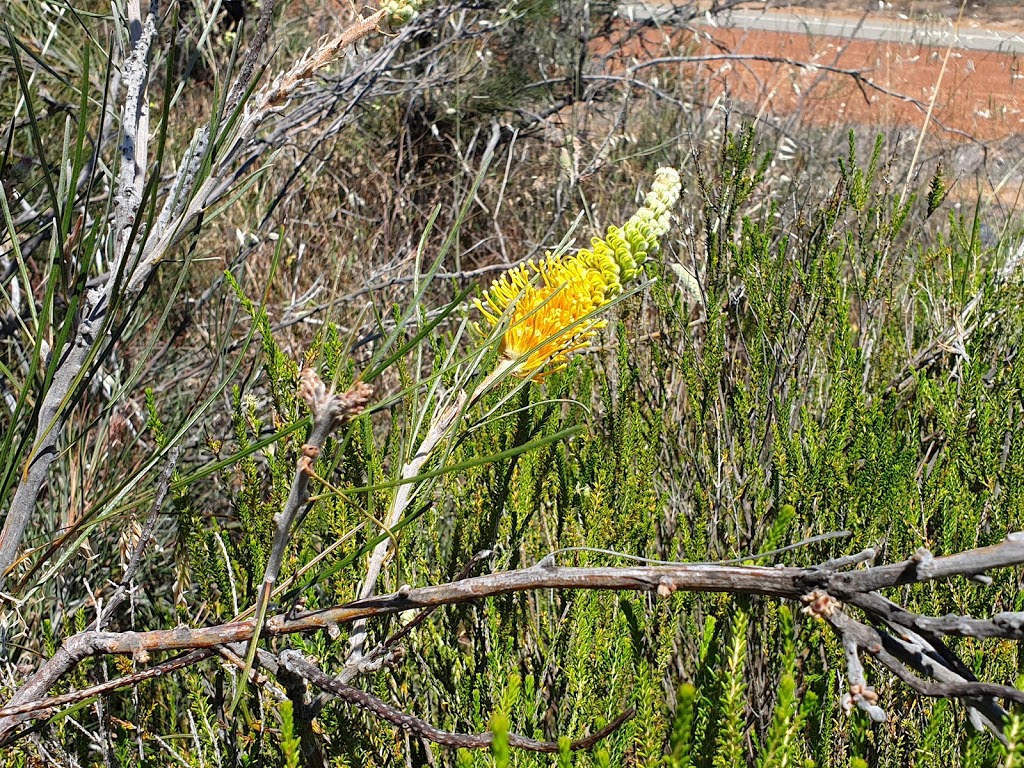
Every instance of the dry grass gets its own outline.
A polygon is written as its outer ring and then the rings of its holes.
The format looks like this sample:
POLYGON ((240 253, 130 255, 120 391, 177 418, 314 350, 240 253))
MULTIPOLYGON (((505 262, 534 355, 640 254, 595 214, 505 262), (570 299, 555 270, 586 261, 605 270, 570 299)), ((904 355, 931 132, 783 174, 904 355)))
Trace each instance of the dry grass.
MULTIPOLYGON (((680 287, 672 275, 712 274, 710 241, 720 235, 722 254, 739 244, 742 219, 780 212, 772 243, 815 236, 805 216, 836 190, 848 141, 847 128, 807 120, 807 114, 771 115, 763 102, 745 103, 698 77, 692 67, 668 65, 630 74, 621 65, 641 32, 583 13, 579 2, 541 0, 506 4, 515 12, 465 3, 432 5, 411 26, 362 41, 356 50, 304 81, 288 108, 266 125, 242 159, 251 187, 160 263, 109 358, 98 369, 66 430, 70 436, 42 499, 15 590, 33 596, 12 615, 25 654, 45 653, 44 625, 58 633, 93 613, 110 574, 119 573, 145 512, 149 486, 126 489, 126 479, 144 475, 160 441, 153 417, 190 427, 181 441, 183 471, 202 469, 238 449, 237 462, 203 477, 185 501, 228 538, 242 535, 242 495, 271 506, 281 446, 243 455, 240 436, 267 437, 278 427, 275 382, 258 344, 243 345, 256 326, 225 273, 268 315, 271 338, 290 363, 301 361, 336 328, 352 366, 338 365, 339 378, 365 369, 416 294, 425 269, 450 235, 454 246, 402 331, 408 338, 461 289, 484 286, 497 271, 553 249, 568 231, 582 243, 632 213, 656 166, 673 165, 687 178, 678 226, 664 253, 663 293, 645 295, 625 308, 595 357, 594 422, 615 411, 618 383, 632 381, 629 366, 607 361, 625 332, 637 341, 629 363, 652 370, 662 355, 684 360, 710 338, 709 319, 724 322, 749 310, 742 281, 725 274, 712 308, 698 289, 677 328, 667 328, 665 297, 680 287), (741 183, 726 177, 733 141, 746 123, 755 123, 765 174, 732 219, 734 228, 718 232, 715 218, 729 203, 714 196, 741 183)), ((40 293, 54 269, 46 259, 46 210, 30 210, 46 194, 41 168, 24 163, 42 145, 53 164, 82 75, 83 26, 94 41, 90 98, 102 105, 105 73, 97 62, 116 29, 104 5, 75 4, 83 25, 61 15, 55 1, 36 19, 30 0, 11 3, 12 36, 29 71, 37 55, 49 65, 35 69, 38 140, 27 129, 10 51, 0 53, 0 108, 14 123, 3 179, 26 257, 28 283, 40 293)), ((892 242, 892 254, 935 239, 956 203, 990 187, 1002 207, 987 208, 988 260, 1004 259, 1019 221, 1016 168, 994 169, 975 145, 953 147, 882 126, 882 187, 923 189, 941 161, 958 188, 932 212, 919 205, 892 242)), ((170 67, 168 31, 154 60, 152 94, 175 93, 167 118, 163 191, 197 128, 211 121, 251 31, 224 30, 199 0, 180 9, 180 56, 170 67)), ((911 266, 887 262, 865 266, 851 256, 844 277, 851 285, 851 334, 867 355, 895 332, 880 319, 887 311, 906 312, 906 357, 923 345, 919 325, 935 336, 936 359, 955 344, 939 331, 956 326, 965 302, 942 292, 954 258, 911 266), (914 269, 926 272, 927 300, 910 289, 860 301, 881 283, 917 286, 914 269)), ((772 522, 757 517, 737 476, 713 477, 682 438, 659 447, 657 481, 668 501, 655 546, 667 546, 689 525, 684 512, 695 508, 693 487, 715 487, 714 513, 695 539, 709 558, 764 541, 772 522)), ((130 620, 151 627, 206 623, 227 597, 189 593, 176 518, 169 515, 158 524, 152 582, 130 620)), ((385 403, 360 439, 382 445, 372 470, 386 476, 400 466, 401 408, 414 399, 405 387, 445 352, 466 312, 446 316, 420 347, 419 357, 394 363, 375 384, 385 403)), ((354 22, 349 4, 296 0, 283 6, 273 28, 265 84, 309 46, 354 22)), ((624 399, 658 407, 674 428, 694 418, 694 385, 679 366, 658 383, 640 376, 624 399)), ((741 381, 756 363, 748 357, 743 325, 729 335, 729 375, 741 381)), ((0 359, 9 370, 25 371, 26 332, 4 336, 0 359)), ((758 703, 771 702, 775 691, 766 659, 758 658, 751 685, 758 703)), ((830 383, 817 382, 802 395, 809 409, 827 410, 830 383)), ((778 348, 803 366, 802 340, 788 324, 778 348)), ((856 128, 854 155, 866 163, 876 126, 856 128)), ((314 533, 326 541, 346 528, 342 512, 331 510, 342 522, 329 521, 314 533)), ((963 295, 982 295, 974 271, 965 269, 963 295)), ((851 215, 843 225, 868 239, 872 227, 851 215)), ((66 312, 71 292, 61 284, 54 316, 66 312)), ((112 168, 117 156, 109 136, 99 158, 112 168)), ((864 371, 865 387, 891 360, 864 371)), ((756 714, 763 732, 770 718, 768 704, 756 714)), ((85 127, 98 140, 99 120, 94 113, 85 127)), ((4 268, 14 263, 7 238, 4 268)), ((40 371, 25 391, 43 385, 40 371)), ((609 489, 586 488, 594 499, 609 489)))

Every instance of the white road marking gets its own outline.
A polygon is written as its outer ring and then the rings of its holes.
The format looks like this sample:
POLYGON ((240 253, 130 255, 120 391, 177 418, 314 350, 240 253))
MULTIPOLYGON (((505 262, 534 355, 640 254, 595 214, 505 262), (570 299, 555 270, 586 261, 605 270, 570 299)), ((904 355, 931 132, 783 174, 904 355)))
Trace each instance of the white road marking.
MULTIPOLYGON (((959 31, 954 30, 952 22, 915 22, 879 19, 833 18, 825 16, 809 16, 791 12, 782 12, 747 10, 733 10, 716 15, 707 26, 835 37, 853 40, 884 42, 945 48, 951 45, 957 49, 1006 53, 1024 53, 1024 31, 1018 33, 961 24, 959 31)), ((670 23, 673 15, 671 7, 662 3, 621 3, 617 9, 620 16, 639 20, 652 19, 670 23)))

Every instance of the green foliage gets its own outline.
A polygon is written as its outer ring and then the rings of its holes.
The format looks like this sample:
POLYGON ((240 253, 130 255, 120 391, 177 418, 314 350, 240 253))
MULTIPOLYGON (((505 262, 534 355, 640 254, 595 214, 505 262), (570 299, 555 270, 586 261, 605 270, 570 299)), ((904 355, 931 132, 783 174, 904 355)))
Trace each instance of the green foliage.
MULTIPOLYGON (((852 133, 826 193, 781 198, 771 183, 772 158, 752 128, 728 131, 684 161, 686 238, 646 261, 654 284, 618 305, 594 348, 539 384, 506 380, 472 400, 410 485, 400 484, 436 414, 494 367, 499 353, 467 339, 466 292, 436 275, 464 276, 460 243, 494 227, 514 259, 583 206, 578 238, 600 233, 635 185, 635 149, 609 148, 593 179, 516 178, 517 127, 500 186, 483 185, 492 153, 454 206, 439 178, 480 159, 459 140, 514 107, 533 114, 533 83, 565 80, 576 104, 586 81, 569 2, 529 1, 502 4, 507 17, 481 46, 475 34, 455 59, 466 73, 409 100, 381 99, 325 175, 339 177, 341 208, 352 204, 367 159, 395 154, 395 168, 366 172, 367 178, 413 177, 417 194, 382 205, 388 215, 351 241, 319 249, 354 253, 356 288, 310 331, 287 265, 302 262, 290 230, 278 233, 274 258, 250 275, 249 251, 202 285, 195 241, 154 280, 160 304, 117 308, 130 365, 90 364, 66 406, 80 416, 61 450, 19 595, 47 598, 24 609, 33 633, 9 645, 32 665, 96 619, 95 589, 117 581, 108 540, 149 506, 151 469, 171 446, 184 446, 146 572, 116 630, 225 623, 253 604, 267 559, 274 517, 289 493, 310 417, 296 393, 301 361, 339 392, 359 378, 376 386, 375 405, 329 439, 312 466, 312 498, 286 552, 274 611, 326 608, 355 598, 370 549, 390 535, 398 542, 378 590, 450 581, 478 551, 493 551, 483 570, 530 566, 551 553, 564 565, 619 565, 621 555, 702 562, 763 553, 817 534, 848 529, 850 538, 787 552, 784 560, 803 565, 872 545, 884 560, 903 558, 923 545, 938 553, 993 543, 1024 524, 1024 359, 1016 353, 1024 323, 1022 283, 1011 271, 1013 238, 989 246, 982 235, 986 210, 932 217, 950 190, 939 165, 922 200, 896 191, 900 158, 882 136, 864 153, 852 133), (174 350, 167 328, 178 291, 194 278, 203 325, 195 350, 174 350), (414 261, 411 292, 373 282, 414 261), (178 354, 173 367, 144 376, 163 341, 178 354), (411 490, 397 525, 383 529, 403 487, 411 490), (380 232, 420 244, 399 254, 380 232), (73 502, 87 521, 60 518, 73 502)), ((723 596, 554 591, 506 596, 439 610, 406 638, 390 664, 358 682, 389 703, 450 731, 495 733, 490 752, 431 750, 366 713, 330 701, 313 727, 330 765, 583 766, 1017 766, 1024 757, 1021 715, 1010 713, 1005 749, 988 735, 971 732, 962 706, 921 700, 874 666, 867 673, 891 719, 881 726, 842 711, 843 653, 826 626, 774 601, 723 596), (568 745, 631 706, 637 715, 590 752, 569 753, 568 745), (559 743, 554 757, 509 748, 510 732, 559 743)), ((110 179, 85 173, 103 102, 93 43, 70 51, 59 72, 40 69, 75 118, 45 118, 16 45, 0 95, 6 104, 27 96, 24 119, 12 120, 11 146, 39 167, 4 166, 3 180, 55 212, 34 255, 11 251, 11 268, 39 293, 15 319, 22 347, 4 346, 0 364, 9 404, 0 449, 0 491, 14 488, 31 447, 33 408, 54 371, 53 354, 70 332, 103 250, 112 201, 90 202, 110 179), (77 238, 72 197, 88 209, 77 238)), ((158 765, 300 765, 307 737, 292 708, 254 684, 233 720, 224 716, 232 685, 246 685, 226 663, 196 667, 61 713, 40 730, 75 755, 99 761, 91 735, 108 731, 113 761, 158 765)), ((895 596, 913 610, 937 614, 1024 610, 1017 575, 1006 571, 986 586, 959 581, 905 589, 895 596)), ((1015 644, 964 638, 951 644, 981 679, 1014 680, 1021 662, 1015 644)), ((268 648, 298 647, 336 674, 349 654, 345 626, 340 633, 272 639, 268 648)), ((83 662, 52 694, 136 671, 136 659, 83 662)), ((648 115, 650 156, 680 164, 661 112, 648 115)), ((410 621, 409 615, 378 617, 368 627, 371 646, 410 621)), ((24 224, 5 193, 0 205, 12 244, 24 224)), ((153 187, 132 236, 158 213, 153 187)), ((423 75, 425 63, 415 62, 381 81, 423 75)), ((167 98, 155 118, 168 132, 176 117, 167 98)), ((21 743, 4 758, 12 765, 34 764, 21 743)), ((16 32, 31 25, 22 3, 10 21, 16 32)), ((554 143, 583 153, 567 130, 554 143)), ((409 22, 406 4, 394 3, 395 21, 409 22)))
POLYGON ((941 161, 936 167, 929 186, 926 216, 930 216, 937 210, 944 200, 948 189, 943 167, 941 161))
POLYGON ((679 687, 676 703, 676 711, 671 738, 671 751, 666 757, 666 764, 672 768, 689 768, 694 764, 693 743, 694 718, 697 695, 696 688, 691 684, 683 684, 679 687))
POLYGON ((747 644, 748 617, 742 610, 736 613, 730 628, 731 639, 725 650, 725 657, 719 683, 721 691, 718 702, 720 718, 715 739, 715 751, 712 764, 713 768, 724 768, 742 763, 745 750, 746 696, 746 683, 744 678, 747 644))
MULTIPOLYGON (((950 239, 936 242, 954 269, 944 276, 914 268, 935 255, 907 233, 914 202, 894 203, 879 142, 862 168, 853 153, 843 161, 843 180, 823 203, 789 228, 771 206, 756 219, 739 215, 763 172, 752 133, 728 140, 719 166, 695 172, 705 193, 705 225, 719 233, 732 220, 736 238, 706 234, 702 276, 708 307, 699 326, 688 323, 682 290, 656 292, 660 341, 638 346, 639 303, 627 302, 602 357, 578 358, 544 385, 488 395, 481 409, 509 396, 506 416, 481 422, 458 441, 448 461, 497 453, 584 421, 589 427, 568 443, 556 443, 440 479, 439 494, 401 546, 402 578, 427 583, 450 579, 477 550, 495 549, 495 569, 529 564, 556 547, 583 546, 674 559, 704 560, 770 550, 809 535, 847 528, 854 536, 839 551, 882 542, 884 557, 900 557, 925 543, 940 552, 997 540, 1019 520, 1013 469, 1021 448, 1012 421, 1020 415, 1020 378, 1014 361, 991 368, 1023 319, 1015 284, 997 283, 976 238, 955 220, 950 239), (896 329, 914 327, 915 344, 928 345, 934 317, 955 318, 976 294, 1000 319, 969 340, 968 359, 939 355, 932 365, 909 371, 896 329), (930 290, 926 308, 918 285, 942 279, 963 287, 959 292, 930 290), (943 362, 957 365, 957 379, 944 374, 943 362)), ((568 594, 507 597, 450 609, 421 628, 410 642, 421 664, 392 671, 405 707, 450 730, 509 730, 551 740, 574 738, 632 704, 638 715, 590 755, 557 755, 557 764, 710 766, 903 765, 911 754, 922 764, 994 764, 994 742, 967 733, 962 709, 920 703, 899 684, 869 672, 898 728, 890 731, 839 711, 842 653, 828 629, 769 602, 679 595, 667 602, 630 595, 568 594), (669 683, 678 692, 673 716, 666 705, 664 691, 669 683)), ((905 595, 917 610, 943 612, 950 603, 983 614, 994 599, 1017 605, 1007 574, 988 589, 949 583, 905 595)), ((964 641, 959 645, 985 677, 1003 678, 1017 669, 1012 649, 964 641)), ((355 748, 361 760, 381 760, 390 729, 368 720, 355 748)), ((450 759, 460 765, 545 763, 523 752, 505 753, 499 742, 489 764, 466 752, 450 759)), ((349 462, 380 461, 367 431, 349 462)), ((819 547, 787 554, 788 560, 810 562, 830 555, 819 547)), ((603 563, 605 554, 559 554, 581 564, 603 563)))
MULTIPOLYGON (((637 345, 642 302, 627 300, 606 336, 606 354, 576 358, 542 386, 507 383, 483 397, 463 428, 438 462, 464 470, 436 475, 402 522, 391 584, 446 582, 479 550, 494 549, 493 569, 526 566, 559 547, 586 547, 672 559, 705 560, 768 551, 809 535, 845 528, 854 534, 843 550, 882 541, 885 556, 901 557, 924 542, 939 551, 992 542, 1020 521, 1019 471, 1024 452, 1015 430, 1024 380, 1016 362, 999 357, 1023 320, 1016 285, 1000 282, 970 223, 956 219, 935 245, 950 270, 940 274, 914 266, 940 257, 904 234, 913 204, 895 204, 883 183, 881 143, 861 169, 852 148, 835 193, 789 228, 772 205, 755 218, 739 215, 765 173, 752 133, 729 138, 716 167, 696 169, 704 205, 703 323, 689 323, 685 294, 668 283, 655 291, 659 341, 637 345), (965 357, 940 351, 928 365, 908 369, 898 330, 910 328, 916 344, 928 345, 935 317, 955 319, 966 310, 999 318, 968 339, 965 357), (568 441, 545 439, 581 424, 587 428, 568 441)), ((900 729, 890 732, 838 711, 842 653, 826 628, 767 601, 678 595, 667 601, 641 595, 582 593, 510 596, 440 611, 407 640, 408 659, 372 681, 376 694, 448 730, 495 733, 490 756, 462 751, 443 759, 459 766, 547 764, 508 747, 509 731, 558 742, 557 765, 778 766, 897 765, 911 754, 920 765, 992 765, 996 747, 985 736, 965 736, 963 711, 940 702, 926 707, 881 675, 872 680, 900 729), (631 705, 638 715, 589 754, 570 754, 566 745, 631 705), (676 690, 674 713, 666 704, 665 689, 676 690)), ((231 389, 230 433, 207 446, 214 459, 231 455, 214 476, 231 500, 228 520, 198 514, 194 488, 182 483, 174 492, 183 591, 201 599, 212 617, 225 620, 254 598, 271 534, 270 520, 289 490, 304 414, 294 395, 297 367, 276 342, 266 313, 229 274, 228 281, 263 339, 257 377, 231 389), (261 440, 269 429, 286 434, 270 444, 261 440)), ((283 575, 304 574, 289 596, 313 607, 347 600, 396 494, 389 482, 425 434, 430 411, 415 394, 419 374, 407 354, 393 362, 403 392, 390 412, 362 417, 328 444, 316 464, 318 497, 289 549, 283 575), (338 555, 313 562, 337 542, 338 555)), ((320 716, 337 758, 349 764, 386 765, 404 750, 388 725, 332 703, 320 716)), ((189 673, 187 710, 198 738, 191 760, 209 760, 218 748, 251 758, 267 746, 220 726, 205 681, 189 673)), ((946 583, 904 595, 912 608, 931 612, 950 604, 981 613, 994 601, 1017 607, 1012 577, 999 574, 991 588, 946 583)), ((357 375, 344 336, 327 324, 305 358, 342 389, 357 375)), ((957 646, 986 678, 1016 673, 1014 650, 965 640, 957 646)), ((298 765, 301 750, 289 702, 280 706, 280 760, 298 765)), ((458 387, 459 373, 441 362, 459 340, 433 336, 430 374, 458 387)), ((343 638, 300 641, 328 667, 345 659, 343 638)), ((168 432, 152 394, 146 402, 150 429, 158 443, 168 432)), ((583 551, 556 555, 580 564, 604 563, 615 556, 583 551)), ((818 547, 786 556, 805 563, 831 554, 818 547)), ((399 625, 386 618, 371 627, 372 638, 384 637, 399 625)))
POLYGON ((282 701, 280 706, 281 726, 280 746, 282 754, 284 768, 299 768, 301 757, 300 740, 295 733, 293 717, 293 704, 291 700, 282 701))
POLYGON ((509 733, 509 716, 504 712, 497 712, 490 721, 490 730, 494 736, 491 745, 491 752, 494 768, 509 768, 511 757, 508 737, 509 733))

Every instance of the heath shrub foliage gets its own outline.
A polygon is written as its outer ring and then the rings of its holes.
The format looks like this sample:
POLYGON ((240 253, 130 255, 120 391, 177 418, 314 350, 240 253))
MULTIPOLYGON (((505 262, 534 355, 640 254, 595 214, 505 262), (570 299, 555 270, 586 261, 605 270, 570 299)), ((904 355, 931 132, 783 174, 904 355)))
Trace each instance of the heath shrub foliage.
MULTIPOLYGON (((0 707, 80 631, 100 643, 160 629, 163 641, 220 626, 241 629, 263 613, 281 622, 377 594, 536 564, 555 551, 562 565, 618 565, 627 557, 702 563, 765 552, 834 531, 849 533, 784 553, 785 561, 805 566, 873 545, 881 560, 900 560, 924 545, 938 554, 994 543, 1024 525, 1024 362, 1017 352, 1024 322, 1018 217, 954 195, 940 164, 907 166, 901 138, 801 134, 819 166, 780 167, 777 126, 723 117, 688 69, 667 67, 636 89, 579 45, 627 42, 650 25, 621 27, 609 8, 552 0, 494 4, 394 2, 320 18, 304 3, 264 4, 262 19, 226 27, 217 4, 96 4, 11 0, 0 92, 8 145, 0 164, 3 230, 0 335, 0 484, 5 520, 29 512, 0 590, 0 707), (26 504, 23 490, 44 457, 45 471, 26 504), (341 396, 350 406, 323 421, 321 410, 341 396)), ((1024 729, 1011 712, 1001 741, 972 727, 959 704, 922 699, 869 663, 867 673, 890 717, 882 724, 843 707, 845 651, 822 623, 779 601, 735 596, 556 590, 518 593, 446 607, 421 619, 413 612, 211 647, 89 655, 39 693, 60 697, 0 754, 0 765, 658 766, 1018 766, 1024 729), (443 731, 494 734, 484 751, 437 747, 372 713, 302 687, 278 662, 297 650, 325 672, 443 731), (587 751, 568 747, 632 707, 636 715, 587 751), (515 734, 559 745, 552 756, 515 749, 515 734)), ((1006 569, 982 584, 952 581, 900 589, 900 604, 933 615, 1024 611, 1019 573, 1006 569)), ((952 645, 980 680, 1014 681, 1021 670, 1017 644, 960 637, 952 645)))

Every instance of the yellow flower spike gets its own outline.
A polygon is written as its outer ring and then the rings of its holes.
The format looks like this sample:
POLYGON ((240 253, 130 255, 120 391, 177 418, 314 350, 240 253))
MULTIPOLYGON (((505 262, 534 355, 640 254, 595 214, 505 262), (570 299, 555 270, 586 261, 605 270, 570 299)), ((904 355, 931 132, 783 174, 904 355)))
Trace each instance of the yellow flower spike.
POLYGON ((656 255, 660 248, 660 238, 668 231, 671 221, 671 213, 677 202, 681 191, 681 182, 678 172, 672 168, 663 167, 658 169, 651 189, 646 196, 643 207, 621 228, 613 226, 609 228, 606 240, 612 248, 620 267, 621 279, 625 282, 637 276, 648 256, 656 255))
POLYGON ((565 366, 571 354, 587 347, 597 331, 606 326, 606 321, 595 318, 594 314, 623 291, 623 283, 639 275, 647 256, 658 252, 660 239, 669 229, 671 214, 680 194, 679 174, 672 168, 660 168, 640 210, 622 228, 611 226, 605 239, 593 238, 590 249, 582 248, 576 254, 557 256, 548 253, 539 264, 531 262, 513 268, 497 279, 475 304, 492 329, 507 317, 508 325, 502 337, 501 352, 506 361, 515 364, 517 375, 538 380, 565 366))

